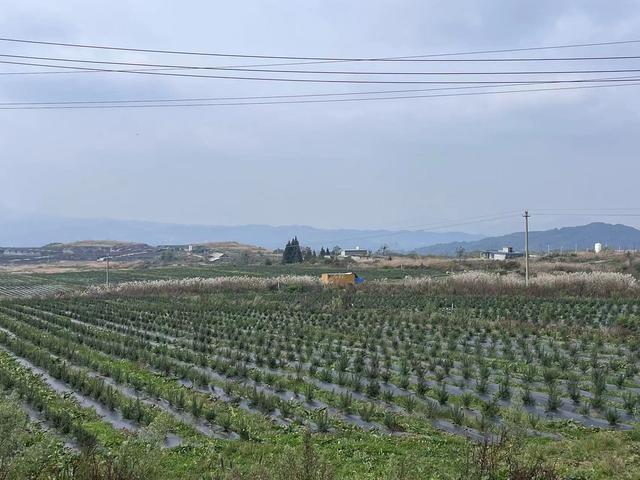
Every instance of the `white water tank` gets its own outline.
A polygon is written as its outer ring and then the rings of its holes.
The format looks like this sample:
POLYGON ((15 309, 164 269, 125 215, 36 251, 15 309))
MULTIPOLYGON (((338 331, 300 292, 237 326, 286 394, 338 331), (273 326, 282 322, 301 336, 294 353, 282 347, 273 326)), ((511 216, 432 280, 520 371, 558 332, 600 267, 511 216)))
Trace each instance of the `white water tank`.
POLYGON ((602 250, 602 243, 598 243, 600 242, 596 243, 595 242, 594 248, 594 252, 597 254, 601 252, 602 250))

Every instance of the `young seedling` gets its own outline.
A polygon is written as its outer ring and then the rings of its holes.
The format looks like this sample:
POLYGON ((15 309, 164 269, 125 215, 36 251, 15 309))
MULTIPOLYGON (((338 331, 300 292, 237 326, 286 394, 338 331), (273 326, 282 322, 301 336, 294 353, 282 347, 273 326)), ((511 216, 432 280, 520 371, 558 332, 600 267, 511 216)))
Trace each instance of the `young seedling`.
POLYGON ((435 391, 435 396, 438 401, 441 405, 446 405, 448 401, 449 397, 449 393, 447 392, 445 384, 441 384, 439 388, 435 391))
POLYGON ((449 409, 449 414, 453 423, 459 426, 463 425, 465 418, 465 414, 463 410, 463 409, 456 405, 451 405, 449 409))
POLYGON ((621 417, 619 412, 614 408, 608 408, 605 413, 605 417, 611 426, 616 426, 619 422, 621 417))

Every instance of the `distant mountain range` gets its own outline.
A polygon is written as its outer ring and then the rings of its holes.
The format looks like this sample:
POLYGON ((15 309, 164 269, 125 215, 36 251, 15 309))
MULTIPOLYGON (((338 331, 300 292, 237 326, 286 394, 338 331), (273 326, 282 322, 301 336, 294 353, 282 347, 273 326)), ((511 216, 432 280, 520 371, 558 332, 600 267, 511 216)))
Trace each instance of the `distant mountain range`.
POLYGON ((386 244, 392 251, 411 251, 428 245, 479 240, 481 236, 458 232, 439 232, 398 230, 321 229, 303 225, 274 226, 262 225, 223 226, 191 225, 105 219, 75 219, 46 217, 40 218, 30 218, 11 216, 0 217, 0 246, 34 247, 56 242, 67 243, 82 240, 114 240, 145 243, 153 245, 174 244, 189 244, 232 241, 261 246, 269 249, 282 248, 290 238, 297 236, 302 245, 318 249, 325 247, 332 248, 337 245, 349 248, 358 246, 364 249, 375 250, 386 244))
MULTIPOLYGON (((562 250, 566 251, 592 249, 596 241, 613 249, 633 249, 640 248, 640 230, 626 225, 597 222, 582 226, 558 228, 544 231, 529 231, 529 247, 531 252, 546 252, 548 248, 553 251, 562 250)), ((417 253, 429 255, 455 255, 458 248, 463 248, 467 252, 490 250, 496 250, 506 246, 511 246, 518 251, 524 251, 524 231, 501 236, 490 237, 472 241, 455 241, 429 245, 416 249, 417 253)))

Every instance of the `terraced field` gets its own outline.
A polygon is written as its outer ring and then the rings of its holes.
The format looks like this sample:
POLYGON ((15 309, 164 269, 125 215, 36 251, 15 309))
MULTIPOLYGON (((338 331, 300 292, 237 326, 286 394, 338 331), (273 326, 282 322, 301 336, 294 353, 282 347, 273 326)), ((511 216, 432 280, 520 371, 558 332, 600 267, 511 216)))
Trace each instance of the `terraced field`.
POLYGON ((27 297, 38 296, 45 296, 70 290, 70 288, 67 284, 48 281, 29 275, 0 274, 0 299, 5 298, 27 297))
MULTIPOLYGON (((557 445, 602 433, 618 439, 634 437, 640 404, 640 343, 636 330, 639 300, 522 299, 511 297, 423 296, 396 287, 383 290, 379 286, 351 292, 315 288, 222 292, 196 295, 12 300, 0 303, 0 384, 7 394, 15 391, 32 418, 74 449, 93 445, 108 449, 153 429, 162 434, 159 457, 166 471, 195 478, 207 471, 213 451, 218 463, 230 458, 247 464, 298 444, 304 431, 312 432, 317 446, 342 477, 392 478, 397 458, 412 459, 411 479, 436 471, 444 478, 455 478, 463 469, 465 444, 498 442, 505 428, 525 437, 525 448, 555 449, 557 445)), ((588 478, 608 478, 590 464, 588 478)))

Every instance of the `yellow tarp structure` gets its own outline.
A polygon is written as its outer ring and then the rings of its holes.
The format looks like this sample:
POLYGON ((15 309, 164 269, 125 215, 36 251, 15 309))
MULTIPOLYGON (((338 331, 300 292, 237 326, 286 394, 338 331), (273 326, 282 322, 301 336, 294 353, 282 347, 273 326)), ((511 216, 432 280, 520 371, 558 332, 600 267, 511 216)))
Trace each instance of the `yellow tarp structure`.
POLYGON ((347 273, 325 273, 321 275, 321 281, 323 285, 347 286, 356 284, 357 275, 351 271, 347 273))

